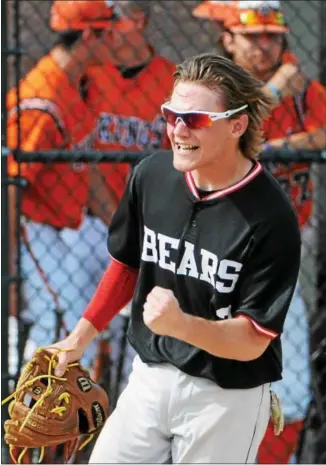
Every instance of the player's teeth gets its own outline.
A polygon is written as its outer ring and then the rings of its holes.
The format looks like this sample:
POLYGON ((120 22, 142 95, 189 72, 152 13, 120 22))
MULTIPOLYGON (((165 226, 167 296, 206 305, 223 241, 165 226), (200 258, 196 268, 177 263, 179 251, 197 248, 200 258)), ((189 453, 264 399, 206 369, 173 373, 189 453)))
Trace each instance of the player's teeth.
POLYGON ((179 149, 186 150, 193 150, 197 149, 197 146, 185 145, 177 144, 178 149, 181 150, 179 149))

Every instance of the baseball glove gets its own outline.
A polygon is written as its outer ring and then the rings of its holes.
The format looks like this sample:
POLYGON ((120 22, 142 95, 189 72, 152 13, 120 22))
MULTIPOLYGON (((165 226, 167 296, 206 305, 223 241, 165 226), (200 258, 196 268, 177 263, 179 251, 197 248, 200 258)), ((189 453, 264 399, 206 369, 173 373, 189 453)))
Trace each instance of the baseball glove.
POLYGON ((2 402, 3 403, 13 399, 8 408, 10 420, 5 421, 5 441, 10 447, 10 454, 13 461, 19 464, 28 448, 41 448, 40 462, 42 461, 45 447, 61 444, 71 443, 70 453, 75 452, 74 448, 83 434, 89 437, 80 445, 79 450, 92 440, 94 435, 103 425, 109 414, 109 401, 106 392, 90 378, 90 374, 77 363, 69 363, 62 378, 54 375, 54 370, 57 363, 56 353, 52 353, 44 349, 37 349, 31 361, 27 363, 18 381, 15 392, 2 402), (13 454, 18 448, 22 448, 17 459, 13 454))

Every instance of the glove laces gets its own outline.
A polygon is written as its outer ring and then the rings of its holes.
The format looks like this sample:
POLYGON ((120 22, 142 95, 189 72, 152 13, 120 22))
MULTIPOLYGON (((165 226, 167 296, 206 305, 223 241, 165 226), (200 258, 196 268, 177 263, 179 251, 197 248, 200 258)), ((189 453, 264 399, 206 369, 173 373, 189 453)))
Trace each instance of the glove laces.
MULTIPOLYGON (((53 372, 57 365, 55 358, 58 353, 71 351, 71 349, 57 349, 56 347, 57 353, 52 354, 52 356, 45 355, 45 359, 49 360, 48 370, 47 374, 37 376, 19 386, 19 384, 14 392, 2 401, 1 405, 3 405, 13 398, 15 399, 9 406, 9 415, 14 406, 17 401, 17 394, 21 391, 32 385, 37 381, 43 379, 47 379, 47 388, 30 410, 20 427, 18 432, 21 432, 28 422, 32 414, 38 406, 43 405, 45 400, 53 391, 52 381, 55 380, 62 381, 66 381, 68 378, 55 376, 53 372)), ((58 398, 59 401, 63 401, 65 405, 56 406, 49 412, 57 414, 60 418, 64 415, 70 402, 70 394, 67 392, 63 392, 58 398)), ((10 444, 9 449, 10 456, 15 464, 20 464, 24 456, 28 449, 28 447, 23 448, 16 460, 13 453, 16 446, 10 444)), ((36 358, 35 356, 31 361, 27 363, 21 375, 21 377, 30 370, 36 358)), ((94 437, 94 434, 90 434, 88 438, 79 446, 78 451, 82 450, 94 437)), ((45 446, 40 447, 40 455, 38 463, 41 463, 44 457, 45 446)), ((81 365, 78 362, 67 365, 66 370, 67 372, 70 368, 81 365)), ((44 348, 38 348, 35 353, 39 353, 45 350, 44 348)), ((16 420, 14 425, 19 426, 18 420, 16 420)))

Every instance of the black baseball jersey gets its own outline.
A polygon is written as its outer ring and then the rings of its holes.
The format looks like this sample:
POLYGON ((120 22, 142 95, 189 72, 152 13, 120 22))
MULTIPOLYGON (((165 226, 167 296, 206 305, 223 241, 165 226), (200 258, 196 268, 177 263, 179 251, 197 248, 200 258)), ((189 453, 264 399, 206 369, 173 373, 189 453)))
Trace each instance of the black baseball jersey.
POLYGON ((201 198, 191 174, 178 172, 173 166, 172 155, 157 153, 141 162, 135 170, 111 224, 108 245, 112 258, 134 269, 139 269, 139 275, 132 305, 132 312, 128 334, 129 341, 145 363, 168 363, 193 376, 208 378, 224 388, 249 388, 281 379, 282 361, 280 338, 285 318, 296 284, 299 268, 301 238, 297 220, 290 202, 275 179, 257 162, 246 177, 234 185, 201 198), (183 311, 189 314, 215 321, 242 316, 250 319, 258 331, 271 337, 272 341, 260 358, 246 362, 219 358, 189 344, 174 338, 154 334, 143 322, 143 307, 147 295, 156 285, 173 291, 183 311))

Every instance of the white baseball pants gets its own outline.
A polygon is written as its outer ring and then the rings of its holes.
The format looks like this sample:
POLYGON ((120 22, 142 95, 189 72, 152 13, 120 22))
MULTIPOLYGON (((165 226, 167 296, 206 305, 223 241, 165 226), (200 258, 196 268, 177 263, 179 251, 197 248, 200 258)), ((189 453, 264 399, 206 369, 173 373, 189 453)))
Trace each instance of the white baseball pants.
POLYGON ((246 390, 235 390, 223 389, 209 380, 193 377, 186 374, 169 364, 159 365, 146 365, 137 356, 134 361, 133 370, 126 388, 120 397, 116 408, 105 424, 94 447, 89 463, 199 463, 203 464, 216 463, 254 463, 259 444, 263 438, 268 423, 270 408, 269 384, 246 390))

